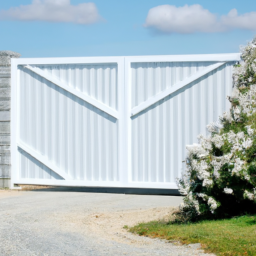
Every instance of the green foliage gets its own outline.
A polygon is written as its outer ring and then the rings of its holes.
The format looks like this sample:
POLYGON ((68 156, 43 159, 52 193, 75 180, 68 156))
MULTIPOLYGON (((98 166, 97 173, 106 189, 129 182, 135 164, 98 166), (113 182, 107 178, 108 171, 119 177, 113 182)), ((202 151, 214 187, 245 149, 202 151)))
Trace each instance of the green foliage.
POLYGON ((228 219, 216 220, 206 220, 195 223, 179 224, 174 224, 171 222, 158 221, 147 223, 143 223, 129 229, 130 232, 154 238, 161 238, 173 241, 179 241, 184 244, 201 243, 203 249, 207 252, 223 256, 230 256, 247 255, 252 256, 256 255, 256 215, 247 215, 245 216, 228 219))
POLYGON ((180 211, 176 214, 175 223, 196 221, 208 219, 216 219, 237 216, 247 213, 253 214, 256 213, 256 47, 256 39, 243 49, 242 56, 245 62, 235 65, 234 72, 234 79, 235 87, 230 97, 227 97, 231 103, 231 107, 229 112, 223 114, 220 118, 220 124, 214 123, 207 126, 211 136, 207 137, 200 135, 200 144, 196 144, 187 146, 189 153, 187 159, 187 171, 178 182, 179 189, 182 195, 185 195, 183 203, 180 207, 180 211))

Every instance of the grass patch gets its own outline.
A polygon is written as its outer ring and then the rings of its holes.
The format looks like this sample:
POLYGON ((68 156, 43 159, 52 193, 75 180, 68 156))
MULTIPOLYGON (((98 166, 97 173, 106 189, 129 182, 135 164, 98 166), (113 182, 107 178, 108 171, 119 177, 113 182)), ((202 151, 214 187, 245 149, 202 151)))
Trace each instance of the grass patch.
POLYGON ((138 234, 142 236, 147 236, 153 238, 160 238, 170 240, 177 240, 184 244, 201 243, 203 249, 207 252, 211 252, 223 256, 245 255, 254 256, 256 255, 256 215, 254 216, 245 216, 222 220, 213 220, 187 224, 175 224, 163 222, 156 222, 143 223, 129 229, 130 232, 138 234))
POLYGON ((10 190, 10 188, 6 187, 2 187, 4 188, 0 188, 0 192, 2 189, 2 191, 5 190, 3 191, 10 190))

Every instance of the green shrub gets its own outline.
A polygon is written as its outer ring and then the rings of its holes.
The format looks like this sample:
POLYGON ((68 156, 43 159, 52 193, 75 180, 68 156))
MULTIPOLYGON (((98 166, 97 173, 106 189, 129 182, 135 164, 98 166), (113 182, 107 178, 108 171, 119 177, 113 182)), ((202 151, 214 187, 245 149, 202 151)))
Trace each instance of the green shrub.
POLYGON ((207 127, 211 135, 208 137, 201 135, 199 137, 200 144, 194 144, 186 147, 188 151, 187 164, 187 171, 178 181, 179 190, 181 194, 185 196, 183 202, 180 206, 180 210, 176 215, 176 221, 195 221, 201 219, 207 219, 229 217, 239 215, 246 213, 256 212, 256 47, 256 39, 255 39, 242 49, 242 54, 243 62, 234 66, 234 89, 229 99, 231 103, 230 111, 224 113, 220 118, 219 122, 209 124, 207 127))

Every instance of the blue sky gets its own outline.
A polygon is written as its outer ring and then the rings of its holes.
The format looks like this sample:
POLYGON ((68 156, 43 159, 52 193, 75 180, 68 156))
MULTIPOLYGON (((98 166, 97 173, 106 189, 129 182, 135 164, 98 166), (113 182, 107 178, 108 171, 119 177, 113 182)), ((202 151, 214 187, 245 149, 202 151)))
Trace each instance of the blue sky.
MULTIPOLYGON (((23 18, 22 9, 20 13, 2 12, 21 5, 31 5, 32 0, 9 0, 0 2, 0 27, 1 35, 0 50, 10 50, 18 52, 24 57, 59 57, 82 56, 113 56, 136 55, 194 54, 239 52, 239 46, 244 44, 256 34, 256 24, 252 27, 248 22, 242 27, 238 24, 231 24, 241 20, 234 18, 225 21, 216 23, 216 27, 211 25, 211 18, 215 15, 219 20, 222 15, 226 16, 234 7, 239 15, 254 12, 250 17, 252 21, 256 16, 256 0, 251 0, 199 1, 181 0, 164 1, 158 0, 131 0, 127 1, 119 0, 92 0, 96 7, 100 18, 96 21, 92 20, 90 25, 86 20, 79 23, 74 20, 70 22, 57 21, 27 20, 23 18), (185 32, 181 29, 188 27, 189 21, 182 19, 186 24, 174 24, 170 21, 161 20, 161 12, 169 8, 154 9, 149 17, 149 10, 158 6, 165 5, 175 6, 170 9, 170 14, 176 14, 176 7, 190 6, 196 4, 209 11, 209 24, 204 29, 197 24, 192 24, 191 31, 185 32), (154 21, 155 15, 159 15, 160 20, 154 21), (221 28, 226 26, 223 32, 221 28)), ((84 0, 71 0, 69 4, 76 5, 87 2, 84 0)), ((200 24, 208 23, 202 18, 200 24)), ((48 0, 33 0, 41 2, 48 0)), ((48 10, 47 16, 52 12, 48 10)), ((56 0, 61 2, 66 0, 56 0)))

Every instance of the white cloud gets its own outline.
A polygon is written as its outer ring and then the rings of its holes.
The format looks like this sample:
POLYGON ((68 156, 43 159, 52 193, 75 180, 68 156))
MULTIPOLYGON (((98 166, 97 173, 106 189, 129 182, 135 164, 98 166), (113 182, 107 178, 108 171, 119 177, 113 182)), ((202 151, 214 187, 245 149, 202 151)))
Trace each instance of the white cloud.
POLYGON ((169 33, 179 33, 186 34, 200 32, 206 33, 221 32, 236 29, 256 30, 256 12, 247 13, 239 16, 236 9, 231 10, 228 15, 224 15, 220 17, 199 5, 192 5, 190 6, 186 5, 182 7, 178 7, 170 5, 162 5, 153 8, 149 10, 145 23, 145 27, 153 29, 160 32, 169 33))
POLYGON ((237 11, 236 9, 232 9, 228 14, 227 16, 222 16, 221 19, 221 23, 225 26, 230 29, 234 29, 238 28, 239 29, 252 30, 256 30, 256 12, 252 12, 243 14, 239 16, 237 11))
POLYGON ((0 19, 5 20, 35 21, 60 22, 66 22, 82 24, 90 24, 95 23, 101 20, 101 18, 98 12, 96 5, 93 3, 83 3, 76 5, 72 5, 69 0, 33 0, 31 5, 22 5, 18 7, 13 7, 8 10, 0 10, 0 19))

